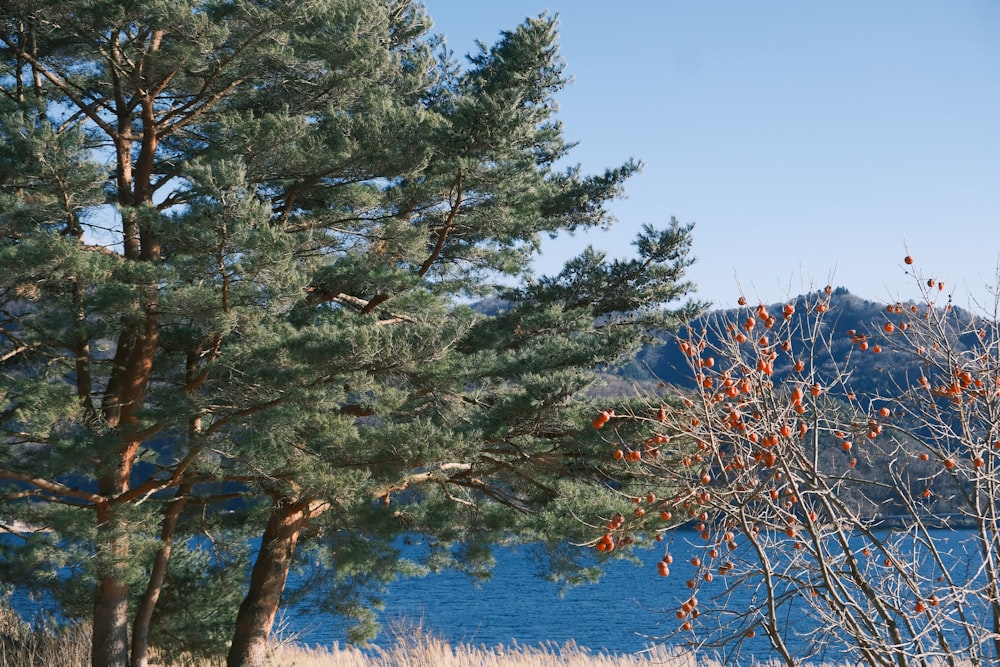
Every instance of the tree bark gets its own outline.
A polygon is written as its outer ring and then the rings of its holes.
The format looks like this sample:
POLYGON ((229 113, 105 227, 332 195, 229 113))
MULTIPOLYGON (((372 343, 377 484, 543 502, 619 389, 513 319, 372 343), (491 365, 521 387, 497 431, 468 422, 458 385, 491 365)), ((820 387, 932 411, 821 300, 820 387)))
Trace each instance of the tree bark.
POLYGON ((93 624, 93 639, 91 647, 91 664, 95 667, 129 667, 128 652, 127 586, 123 584, 120 578, 113 576, 106 576, 99 580, 95 598, 93 624))
POLYGON ((98 506, 98 530, 97 545, 98 573, 94 599, 93 630, 91 649, 91 663, 93 667, 129 667, 128 640, 128 588, 125 573, 128 549, 127 538, 122 535, 112 508, 105 502, 98 506))
POLYGON ((302 530, 310 518, 319 513, 318 504, 311 499, 293 500, 284 498, 275 500, 263 535, 259 553, 252 570, 249 588, 238 612, 233 638, 227 660, 227 667, 264 667, 266 663, 268 638, 276 616, 296 545, 302 530))
MULTIPOLYGON (((180 483, 171 502, 166 506, 161 524, 160 545, 155 556, 145 591, 138 605, 132 628, 132 647, 131 651, 132 667, 148 667, 149 632, 153 614, 162 592, 176 535, 178 523, 195 483, 189 480, 180 483)), ((188 355, 185 374, 185 393, 196 390, 198 384, 207 375, 207 371, 199 372, 197 361, 202 355, 192 351, 188 355)), ((193 416, 189 423, 189 436, 194 440, 202 429, 202 420, 200 416, 193 416)), ((221 337, 216 337, 216 344, 210 356, 213 360, 221 337)))
POLYGON ((136 413, 141 407, 156 353, 159 329, 156 312, 156 297, 154 293, 147 307, 147 316, 141 327, 124 331, 120 337, 114 361, 115 367, 106 389, 102 409, 105 425, 118 429, 123 441, 119 447, 108 453, 97 478, 98 493, 104 500, 97 505, 98 534, 97 543, 97 584, 95 588, 93 637, 91 650, 93 667, 129 667, 128 616, 128 581, 129 537, 116 508, 117 500, 130 488, 132 467, 141 442, 127 432, 136 423, 136 413))
POLYGON ((194 484, 190 482, 184 482, 179 486, 175 497, 166 508, 161 526, 161 541, 149 577, 146 589, 138 606, 132 628, 131 658, 133 667, 148 667, 149 633, 151 620, 162 590, 176 533, 177 523, 187 501, 187 497, 194 484))

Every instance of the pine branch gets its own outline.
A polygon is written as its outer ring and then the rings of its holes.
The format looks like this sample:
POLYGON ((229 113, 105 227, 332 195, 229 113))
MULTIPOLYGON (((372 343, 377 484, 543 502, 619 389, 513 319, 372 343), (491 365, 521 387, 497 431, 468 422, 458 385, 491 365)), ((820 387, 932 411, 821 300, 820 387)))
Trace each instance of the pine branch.
POLYGON ((22 482, 59 497, 73 498, 87 501, 93 504, 105 502, 106 498, 88 491, 67 486, 63 484, 45 479, 15 472, 8 470, 0 470, 0 479, 8 479, 22 482))
POLYGON ((21 47, 11 42, 5 34, 0 34, 0 38, 10 49, 27 62, 37 71, 41 73, 48 80, 61 92, 68 97, 79 110, 86 114, 89 119, 97 125, 109 136, 113 138, 119 136, 113 127, 99 115, 95 106, 87 103, 74 91, 68 83, 21 47))
POLYGON ((437 241, 431 253, 423 263, 418 271, 418 276, 423 277, 437 260, 443 251, 446 239, 455 226, 455 220, 460 210, 463 203, 463 175, 459 171, 454 184, 455 195, 444 223, 438 231, 437 241))

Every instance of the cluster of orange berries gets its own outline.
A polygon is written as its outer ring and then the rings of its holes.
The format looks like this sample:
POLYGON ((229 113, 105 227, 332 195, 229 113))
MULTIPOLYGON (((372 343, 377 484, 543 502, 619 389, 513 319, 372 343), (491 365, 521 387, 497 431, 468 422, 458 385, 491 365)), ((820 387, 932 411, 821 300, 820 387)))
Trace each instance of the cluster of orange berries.
MULTIPOLYGON (((643 443, 645 451, 653 458, 657 458, 660 453, 658 446, 669 442, 671 437, 662 433, 658 433, 646 439, 643 443)), ((613 456, 616 460, 623 460, 633 462, 642 460, 643 454, 641 450, 625 448, 616 445, 613 456)), ((594 428, 601 429, 615 414, 613 410, 605 410, 600 412, 592 424, 594 428)), ((656 413, 656 420, 662 423, 667 421, 667 412, 665 407, 659 407, 656 413)))
MULTIPOLYGON (((611 551, 615 548, 616 544, 613 534, 617 531, 621 531, 626 521, 625 515, 617 511, 605 525, 606 532, 594 547, 601 552, 611 551)), ((656 505, 661 507, 665 504, 653 493, 649 492, 646 496, 633 496, 630 501, 636 506, 632 513, 636 519, 646 515, 646 509, 640 505, 644 503, 651 506, 656 505)), ((674 516, 668 509, 661 509, 658 516, 665 522, 670 522, 674 516)), ((618 544, 631 544, 633 539, 626 535, 619 538, 618 544)), ((658 536, 658 540, 663 538, 658 536)))
POLYGON ((616 448, 613 453, 613 457, 617 460, 623 460, 631 462, 636 462, 641 460, 642 454, 640 450, 636 449, 631 449, 627 451, 620 448, 616 448))
POLYGON ((870 348, 873 353, 880 353, 882 350, 881 346, 877 344, 870 346, 867 335, 864 333, 857 332, 853 329, 849 329, 847 333, 853 343, 862 351, 868 351, 870 348))
POLYGON ((669 576, 670 572, 669 566, 673 561, 673 557, 668 553, 657 563, 658 573, 659 575, 664 577, 669 576))
MULTIPOLYGON (((616 513, 608 522, 606 526, 607 531, 595 545, 596 550, 600 552, 609 552, 615 549, 616 543, 612 533, 617 530, 621 529, 625 521, 624 515, 620 513, 616 513)), ((622 538, 622 543, 628 543, 626 538, 622 538)))
MULTIPOLYGON (((926 282, 928 288, 932 288, 937 287, 939 291, 944 291, 944 285, 943 281, 937 281, 933 278, 929 278, 926 282)), ((912 256, 907 255, 904 259, 904 263, 907 265, 912 265, 914 262, 912 256)))
MULTIPOLYGON (((688 600, 683 603, 676 613, 678 619, 683 620, 689 616, 693 619, 697 619, 700 614, 698 607, 698 601, 696 597, 692 595, 688 600)), ((693 627, 691 621, 685 621, 680 628, 685 631, 690 631, 693 627)))
MULTIPOLYGON (((886 305, 886 310, 888 314, 902 315, 905 311, 904 306, 898 302, 886 305)), ((885 331, 888 333, 892 333, 895 328, 892 322, 887 322, 884 326, 885 331)), ((916 314, 919 310, 916 305, 910 305, 909 310, 910 314, 916 314)), ((898 326, 903 331, 907 330, 909 325, 905 322, 903 322, 898 326)))
MULTIPOLYGON (((921 375, 918 381, 921 388, 930 392, 935 396, 947 398, 953 403, 960 404, 964 401, 972 401, 990 396, 990 391, 986 390, 987 383, 982 376, 960 367, 955 367, 952 371, 952 376, 947 385, 933 386, 927 376, 921 375)), ((991 381, 996 387, 992 392, 992 397, 1000 396, 1000 375, 991 381)))
MULTIPOLYGON (((724 401, 754 392, 754 386, 772 386, 766 377, 751 376, 751 365, 739 366, 740 370, 708 370, 716 367, 716 360, 705 352, 707 345, 704 341, 678 340, 680 351, 691 358, 691 364, 698 376, 698 387, 713 390, 702 394, 707 403, 724 403, 721 407, 725 412, 722 423, 726 430, 748 431, 741 411, 753 402, 724 401)), ((670 506, 679 514, 698 515, 697 530, 706 542, 700 555, 692 557, 690 561, 699 574, 684 584, 694 592, 701 581, 711 582, 714 576, 730 574, 734 565, 716 559, 728 539, 731 550, 736 548, 732 533, 728 531, 722 541, 713 541, 704 522, 708 520, 711 474, 704 467, 698 474, 703 486, 692 485, 688 489, 689 496, 675 496, 667 501, 657 500, 651 493, 645 498, 648 503, 657 503, 660 518, 669 523, 674 517, 665 507, 670 506)), ((749 342, 758 360, 756 369, 767 377, 773 373, 773 363, 779 348, 790 353, 791 343, 773 340, 780 329, 771 331, 779 321, 761 304, 754 310, 749 310, 743 320, 730 323, 727 330, 732 339, 741 344, 749 342)), ((773 518, 777 529, 796 542, 795 549, 802 549, 800 533, 808 530, 817 519, 815 512, 795 512, 794 505, 799 502, 795 485, 787 484, 769 489, 770 499, 784 501, 785 511, 779 508, 773 518)), ((768 467, 774 467, 781 452, 780 438, 792 438, 798 417, 790 416, 791 421, 778 422, 773 433, 746 433, 745 437, 755 445, 753 459, 768 467)), ((857 446, 863 447, 864 437, 873 440, 879 436, 893 412, 887 407, 881 407, 869 418, 862 418, 849 429, 851 435, 835 430, 841 450, 849 453, 857 446)), ((905 318, 892 318, 907 311, 901 303, 886 305, 887 319, 880 326, 886 337, 848 331, 851 341, 862 351, 881 352, 881 347, 874 341, 909 330, 905 318)), ((932 389, 929 379, 920 375, 921 386, 944 396, 969 396, 985 385, 977 372, 957 368, 940 388, 932 389)), ((827 389, 799 375, 796 383, 792 380, 790 407, 801 415, 806 409, 808 396, 818 397, 827 389)), ((693 620, 698 618, 697 600, 693 595, 676 611, 677 618, 683 622, 681 630, 691 630, 693 620)), ((616 520, 608 524, 609 531, 597 546, 598 550, 614 549, 613 532, 621 529, 624 518, 616 514, 616 520)), ((918 614, 940 604, 938 598, 933 595, 916 599, 914 609, 918 614)), ((700 438, 704 437, 697 429, 703 416, 691 418, 689 433, 703 450, 709 447, 700 438)), ((742 469, 744 458, 732 453, 731 463, 723 466, 723 453, 716 451, 720 466, 726 470, 742 469)), ((733 486, 738 492, 759 493, 766 492, 755 476, 744 486, 733 486)), ((659 576, 670 576, 673 556, 666 552, 657 565, 659 576)), ((684 467, 702 463, 702 456, 696 453, 682 459, 684 467)), ((795 315, 795 306, 786 303, 780 316, 787 321, 795 315)), ((954 457, 942 456, 941 463, 947 470, 958 466, 954 457)), ((646 515, 641 498, 635 496, 635 517, 646 515)), ((647 448, 668 440, 666 436, 657 435, 646 441, 647 448)), ((594 424, 598 429, 614 415, 602 412, 594 424)), ((981 455, 971 459, 972 468, 980 468, 986 464, 981 455)), ((801 420, 798 424, 798 435, 805 438, 809 427, 801 420)), ((816 305, 817 313, 826 312, 829 301, 816 305)), ((664 407, 657 412, 658 422, 667 421, 664 407)), ((794 371, 802 374, 806 365, 797 360, 794 371)), ((943 289, 943 284, 930 279, 928 286, 943 289)), ((772 471, 774 480, 782 480, 782 471, 772 471)), ((918 306, 908 306, 910 313, 918 313, 918 306)), ((920 453, 920 460, 929 460, 930 454, 920 453)), ((616 458, 625 458, 625 454, 619 450, 615 453, 616 458)), ((746 299, 740 296, 739 304, 746 307, 746 299)), ((886 558, 884 565, 891 568, 893 562, 886 558)), ((907 265, 914 263, 908 255, 904 260, 907 265)), ((745 636, 752 637, 755 630, 749 629, 745 636)), ((685 405, 690 408, 693 402, 685 398, 685 405)), ((931 491, 926 489, 923 496, 931 497, 931 491)), ((759 528, 754 525, 751 530, 755 535, 759 528)), ((856 400, 853 394, 847 394, 850 401, 856 400)), ((985 332, 979 331, 979 338, 985 338, 985 332)), ((811 595, 819 595, 815 589, 810 589, 811 595)), ((865 556, 870 555, 870 549, 864 548, 865 556)), ((726 366, 725 358, 718 366, 726 366)), ((1000 450, 1000 440, 994 444, 1000 450)), ((852 457, 851 468, 857 462, 852 457)), ((826 294, 833 292, 828 285, 826 294)))
POLYGON ((601 429, 611 418, 615 416, 614 410, 602 410, 598 416, 593 422, 593 427, 597 429, 601 429))
MULTIPOLYGON (((772 328, 776 322, 775 318, 770 315, 764 304, 759 304, 756 310, 757 317, 763 322, 766 328, 772 328)), ((785 321, 790 320, 795 312, 795 308, 793 304, 785 304, 782 309, 782 316, 785 321)), ((740 296, 737 303, 741 306, 746 306, 747 302, 745 296, 740 296)), ((752 322, 754 318, 750 317, 747 322, 752 322)), ((753 328, 752 324, 748 327, 748 330, 753 328)))

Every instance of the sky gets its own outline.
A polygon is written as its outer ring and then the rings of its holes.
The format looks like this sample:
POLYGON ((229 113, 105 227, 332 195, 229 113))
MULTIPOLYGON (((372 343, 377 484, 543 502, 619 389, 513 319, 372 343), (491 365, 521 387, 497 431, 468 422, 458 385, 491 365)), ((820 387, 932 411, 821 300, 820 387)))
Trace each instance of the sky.
POLYGON ((642 224, 666 225, 672 216, 695 225, 689 278, 697 284, 697 297, 719 307, 733 306, 741 293, 768 303, 833 284, 875 301, 916 298, 918 291, 902 259, 909 253, 919 274, 944 281, 959 305, 993 300, 1000 261, 1000 3, 993 0, 840 0, 836 2, 625 0, 424 0, 435 29, 459 58, 476 50, 476 39, 489 45, 526 18, 546 12, 559 18, 560 50, 573 82, 557 96, 566 139, 578 142, 569 160, 593 174, 634 157, 644 162, 643 172, 627 183, 627 198, 611 206, 618 221, 611 231, 546 241, 535 270, 550 275, 587 245, 606 250, 611 257, 632 257, 631 241, 642 224))

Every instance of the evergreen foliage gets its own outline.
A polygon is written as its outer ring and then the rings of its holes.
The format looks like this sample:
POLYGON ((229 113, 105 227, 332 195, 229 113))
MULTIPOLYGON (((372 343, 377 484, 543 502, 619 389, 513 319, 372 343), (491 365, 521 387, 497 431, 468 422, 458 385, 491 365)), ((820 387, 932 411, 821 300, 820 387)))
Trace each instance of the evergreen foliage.
POLYGON ((534 277, 528 268, 543 236, 611 225, 607 206, 640 165, 632 160, 594 176, 564 165, 570 149, 554 116, 556 94, 567 83, 552 16, 531 17, 459 66, 432 34, 422 6, 408 0, 213 1, 30 0, 5 6, 0 34, 0 333, 0 517, 52 532, 24 532, 4 549, 0 563, 54 594, 64 614, 92 617, 94 665, 146 665, 148 649, 217 651, 231 635, 230 665, 259 664, 293 558, 304 544, 329 575, 309 592, 360 621, 357 637, 368 634, 378 589, 398 573, 456 565, 481 576, 489 567, 489 544, 514 539, 562 544, 577 527, 560 513, 618 483, 602 465, 587 414, 602 370, 625 361, 657 332, 673 329, 700 306, 676 304, 692 287, 684 278, 693 227, 676 222, 641 230, 634 260, 612 260, 590 249, 552 277, 534 277), (223 593, 248 563, 241 548, 252 535, 262 536, 247 594, 239 608, 223 593), (394 539, 418 530, 434 545, 428 563, 401 563, 394 539), (66 567, 95 592, 87 610, 78 585, 66 586, 66 567), (477 299, 492 299, 492 312, 470 306, 477 299))

